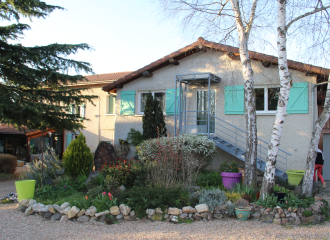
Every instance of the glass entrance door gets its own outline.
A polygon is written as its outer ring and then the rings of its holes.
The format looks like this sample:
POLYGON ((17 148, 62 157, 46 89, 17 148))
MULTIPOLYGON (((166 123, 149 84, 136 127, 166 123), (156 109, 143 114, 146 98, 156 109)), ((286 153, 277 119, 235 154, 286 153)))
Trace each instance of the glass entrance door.
MULTIPOLYGON (((202 133, 207 133, 208 117, 208 91, 197 91, 197 125, 205 126, 203 129, 202 133)), ((210 114, 215 116, 215 91, 211 91, 210 94, 210 114)), ((214 117, 210 116, 210 133, 214 133, 215 129, 215 121, 214 117)))

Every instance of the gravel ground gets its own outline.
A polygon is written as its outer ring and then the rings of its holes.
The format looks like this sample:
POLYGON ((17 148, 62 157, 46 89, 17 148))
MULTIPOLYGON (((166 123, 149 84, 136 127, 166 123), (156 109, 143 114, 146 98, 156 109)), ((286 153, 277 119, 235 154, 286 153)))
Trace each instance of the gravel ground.
MULTIPOLYGON (((162 222, 150 222, 142 220, 111 225, 104 225, 100 223, 81 223, 71 222, 63 223, 46 221, 38 215, 34 215, 27 217, 16 209, 17 204, 0 204, 0 238, 5 240, 10 239, 330 239, 330 223, 326 222, 325 224, 313 226, 286 227, 273 224, 267 224, 252 220, 245 222, 241 222, 237 220, 227 220, 206 222, 195 222, 191 224, 173 224, 162 222)), ((0 183, 0 197, 10 192, 15 191, 14 180, 0 183)))

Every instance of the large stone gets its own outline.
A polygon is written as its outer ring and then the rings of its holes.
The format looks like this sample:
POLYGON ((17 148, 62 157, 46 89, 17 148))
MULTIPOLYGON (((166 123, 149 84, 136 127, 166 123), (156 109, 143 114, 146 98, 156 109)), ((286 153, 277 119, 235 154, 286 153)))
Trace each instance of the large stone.
POLYGON ((279 225, 283 224, 282 223, 282 220, 279 218, 275 218, 274 220, 274 224, 275 223, 279 225))
POLYGON ((95 215, 96 212, 97 214, 97 210, 95 206, 93 206, 89 207, 85 212, 85 215, 91 216, 91 217, 95 215))
POLYGON ((70 219, 74 217, 79 213, 80 209, 75 206, 73 206, 68 212, 68 218, 70 219))
POLYGON ((48 210, 50 212, 54 214, 56 213, 54 208, 51 206, 50 206, 48 210))
POLYGON ((110 211, 108 210, 101 212, 95 214, 95 217, 99 217, 110 213, 110 211))
POLYGON ((117 162, 116 161, 116 155, 114 147, 109 143, 104 141, 101 141, 95 151, 94 159, 95 171, 97 171, 105 164, 109 165, 109 164, 117 162))
POLYGON ((290 221, 289 220, 288 218, 282 218, 282 224, 286 224, 290 221))
POLYGON ((52 221, 59 221, 61 219, 62 215, 62 214, 59 213, 55 213, 51 218, 52 221))
POLYGON ((85 182, 84 185, 88 185, 89 182, 93 179, 97 177, 100 173, 99 171, 95 172, 90 172, 88 177, 85 182))
POLYGON ((208 212, 209 210, 209 209, 208 205, 204 204, 198 204, 200 205, 196 205, 195 208, 198 213, 208 212))
POLYGON ((29 203, 30 200, 26 199, 24 199, 20 201, 19 204, 21 206, 27 207, 29 203))
POLYGON ((53 215, 54 214, 50 212, 47 212, 43 213, 43 216, 46 220, 50 220, 53 215))
POLYGON ((86 222, 90 220, 90 217, 86 215, 84 215, 80 216, 77 220, 79 222, 86 222))
POLYGON ((196 213, 196 209, 190 206, 187 206, 182 208, 183 213, 196 213))
POLYGON ((62 211, 61 207, 56 204, 54 204, 53 207, 56 211, 60 213, 62 211))
POLYGON ((33 199, 31 199, 28 204, 28 206, 32 206, 31 207, 36 204, 37 204, 37 201, 33 199))
POLYGON ((60 220, 61 223, 69 221, 68 220, 68 216, 66 215, 62 215, 62 216, 60 220))
POLYGON ((155 211, 155 213, 162 214, 164 213, 162 211, 161 208, 156 208, 155 211))
POLYGON ((180 214, 180 210, 177 208, 168 208, 168 210, 167 214, 172 215, 179 215, 180 214))
POLYGON ((155 210, 153 209, 147 209, 146 212, 147 215, 150 216, 154 215, 155 214, 155 210))
POLYGON ((180 218, 183 219, 187 218, 188 216, 188 214, 186 213, 182 213, 181 215, 180 213, 180 218))
POLYGON ((110 214, 116 216, 120 214, 120 211, 118 206, 114 206, 110 208, 110 214))
POLYGON ((123 204, 120 204, 119 206, 121 213, 125 216, 127 216, 130 212, 131 208, 130 207, 123 204))
POLYGON ((40 213, 44 213, 49 211, 50 206, 46 206, 40 209, 39 210, 40 213))
POLYGON ((68 202, 66 202, 62 204, 61 207, 62 210, 67 209, 65 208, 70 207, 70 204, 68 202))
POLYGON ((75 216, 78 218, 83 215, 85 214, 85 209, 81 209, 83 210, 80 210, 78 214, 75 216))
POLYGON ((62 214, 67 215, 68 215, 69 210, 71 209, 70 206, 66 208, 61 211, 62 214))
POLYGON ((121 214, 117 214, 119 215, 116 215, 116 220, 120 220, 124 218, 125 217, 121 214))
POLYGON ((40 203, 36 203, 38 204, 34 204, 33 207, 32 205, 33 211, 38 212, 39 212, 39 210, 45 207, 45 205, 40 203))
POLYGON ((153 215, 152 215, 151 219, 154 221, 162 221, 163 219, 163 218, 162 214, 156 213, 153 215))
POLYGON ((300 225, 301 223, 300 219, 297 215, 295 218, 295 225, 300 225))
POLYGON ((130 214, 130 216, 131 218, 135 216, 135 211, 131 211, 130 214))
POLYGON ((32 206, 29 206, 25 211, 25 216, 31 215, 34 211, 33 210, 32 206))

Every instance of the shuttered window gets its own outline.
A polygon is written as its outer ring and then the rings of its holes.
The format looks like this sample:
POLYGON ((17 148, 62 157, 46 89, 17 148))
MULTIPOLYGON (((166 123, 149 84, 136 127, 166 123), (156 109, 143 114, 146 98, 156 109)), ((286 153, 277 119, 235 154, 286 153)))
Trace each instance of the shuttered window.
MULTIPOLYGON (((166 115, 174 115, 175 111, 175 89, 167 89, 166 92, 166 115)), ((179 110, 178 107, 179 107, 178 103, 179 95, 179 91, 177 91, 177 109, 176 109, 178 114, 179 110)))
POLYGON ((244 114, 244 86, 242 85, 237 85, 235 86, 226 86, 225 89, 225 114, 244 114))
POLYGON ((71 142, 72 138, 72 133, 67 133, 67 148, 71 142))
POLYGON ((287 113, 289 114, 308 113, 308 85, 307 81, 302 83, 293 83, 291 90, 290 88, 289 100, 287 109, 287 113))
POLYGON ((120 111, 120 115, 134 115, 135 113, 135 91, 121 91, 121 98, 120 111))

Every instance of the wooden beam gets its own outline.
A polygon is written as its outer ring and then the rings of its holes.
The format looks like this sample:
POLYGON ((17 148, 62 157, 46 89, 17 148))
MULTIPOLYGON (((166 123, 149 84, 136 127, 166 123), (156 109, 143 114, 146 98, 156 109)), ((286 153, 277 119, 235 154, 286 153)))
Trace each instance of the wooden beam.
POLYGON ((305 76, 313 76, 317 75, 317 74, 307 71, 305 72, 305 76))
POLYGON ((142 71, 142 76, 147 77, 152 77, 153 75, 153 73, 149 71, 144 71, 143 73, 142 71))
POLYGON ((171 58, 169 59, 169 63, 170 63, 174 65, 179 65, 179 61, 175 59, 171 58))
POLYGON ((227 56, 233 60, 240 60, 240 56, 239 55, 235 55, 233 52, 229 52, 228 51, 227 56))
POLYGON ((123 85, 117 85, 116 88, 119 89, 123 88, 123 85))
POLYGON ((262 61, 262 65, 266 68, 270 67, 271 66, 271 62, 267 61, 262 61))

